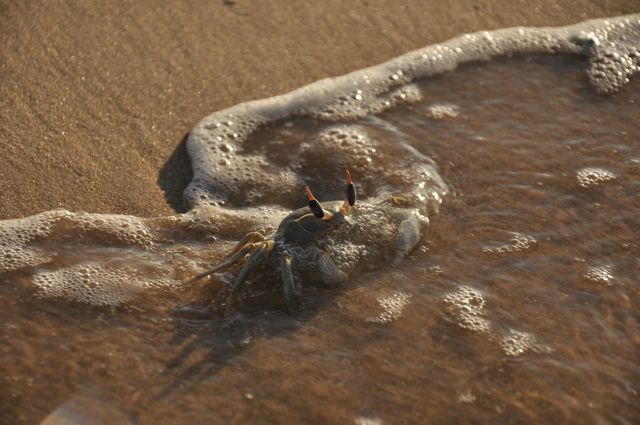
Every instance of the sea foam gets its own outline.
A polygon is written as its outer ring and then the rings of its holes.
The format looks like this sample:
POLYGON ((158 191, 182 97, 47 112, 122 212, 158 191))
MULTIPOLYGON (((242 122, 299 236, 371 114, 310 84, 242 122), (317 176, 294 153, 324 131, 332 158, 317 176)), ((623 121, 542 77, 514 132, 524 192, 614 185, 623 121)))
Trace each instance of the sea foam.
MULTIPOLYGON (((597 91, 606 93, 618 90, 638 69, 638 49, 640 42, 640 14, 606 20, 596 20, 561 28, 517 28, 463 35, 447 42, 414 51, 382 64, 335 78, 328 78, 280 96, 244 103, 205 117, 190 133, 187 146, 195 177, 184 192, 185 202, 193 211, 182 216, 148 219, 126 216, 79 213, 57 210, 25 218, 0 222, 0 274, 28 270, 42 296, 60 296, 93 304, 114 305, 129 301, 145 288, 172 288, 194 271, 180 264, 207 263, 198 252, 180 248, 180 244, 192 238, 213 242, 217 237, 235 239, 239 230, 274 229, 288 210, 300 206, 298 197, 289 205, 286 194, 299 192, 305 182, 325 173, 327 166, 339 178, 340 168, 348 164, 357 180, 359 194, 374 201, 390 194, 403 193, 413 207, 423 205, 415 212, 427 222, 429 212, 441 202, 449 189, 439 174, 435 162, 400 136, 393 141, 370 129, 381 128, 388 134, 401 134, 393 125, 373 115, 397 105, 414 102, 426 96, 415 82, 421 79, 453 70, 461 64, 517 54, 563 54, 588 56, 587 75, 597 91), (296 126, 301 119, 321 128, 308 139, 283 141, 287 128, 296 126), (265 144, 250 143, 257 130, 271 129, 277 123, 280 132, 265 144), (368 130, 353 121, 366 118, 368 130)), ((392 238, 384 217, 367 216, 367 222, 352 221, 351 227, 363 227, 364 240, 350 240, 350 245, 328 245, 323 247, 335 255, 340 266, 349 268, 380 246, 391 244, 392 238)), ((467 327, 483 329, 491 326, 477 311, 466 312, 467 306, 456 311, 465 313, 459 320, 467 327)), ((582 186, 591 186, 612 178, 589 169, 578 171, 578 180, 582 186)), ((456 119, 459 112, 455 105, 436 105, 430 111, 434 119, 456 119)))
MULTIPOLYGON (((191 131, 187 143, 187 149, 192 162, 194 178, 184 192, 184 199, 189 207, 208 205, 218 208, 230 208, 242 206, 227 202, 240 190, 246 191, 258 179, 263 190, 269 192, 295 191, 302 183, 304 175, 296 171, 295 161, 285 164, 274 162, 265 152, 245 151, 246 141, 257 129, 281 120, 304 117, 327 122, 335 121, 342 122, 381 112, 396 105, 418 100, 423 96, 413 81, 451 71, 462 64, 507 56, 527 54, 552 54, 583 55, 589 58, 588 76, 593 86, 598 92, 609 93, 620 89, 638 69, 640 38, 640 14, 608 19, 593 20, 566 27, 532 28, 519 27, 464 35, 446 42, 413 51, 384 63, 339 77, 324 79, 280 96, 245 103, 208 115, 191 131)), ((423 158, 416 156, 410 163, 425 163, 433 176, 429 183, 441 192, 446 191, 434 168, 423 158)), ((316 149, 322 149, 323 139, 315 141, 316 149)), ((358 159, 346 157, 347 162, 358 159)), ((407 152, 412 158, 416 152, 407 152)))

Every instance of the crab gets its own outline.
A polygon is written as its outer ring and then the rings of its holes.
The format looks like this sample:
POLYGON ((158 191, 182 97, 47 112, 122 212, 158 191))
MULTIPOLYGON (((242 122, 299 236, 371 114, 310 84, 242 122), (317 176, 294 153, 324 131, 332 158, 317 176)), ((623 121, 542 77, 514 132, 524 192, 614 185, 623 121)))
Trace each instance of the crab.
POLYGON ((377 203, 361 202, 356 206, 356 189, 348 169, 344 169, 347 199, 320 203, 314 196, 308 186, 303 187, 309 204, 292 212, 281 221, 275 233, 267 236, 254 230, 246 234, 218 265, 192 277, 186 283, 194 282, 242 262, 245 262, 236 277, 226 301, 226 313, 232 309, 250 273, 260 264, 266 263, 279 271, 282 281, 284 297, 288 311, 293 314, 297 309, 301 298, 302 288, 295 272, 296 267, 309 269, 315 268, 312 273, 317 276, 318 272, 324 284, 334 286, 349 279, 349 275, 337 266, 331 254, 322 248, 330 245, 327 240, 331 235, 338 234, 347 239, 351 239, 350 227, 360 227, 360 236, 366 235, 370 242, 380 242, 374 230, 368 229, 369 224, 353 226, 351 215, 366 220, 372 217, 385 217, 385 222, 395 233, 390 242, 394 264, 412 251, 421 238, 421 227, 424 219, 413 209, 403 208, 403 197, 393 196, 377 203))

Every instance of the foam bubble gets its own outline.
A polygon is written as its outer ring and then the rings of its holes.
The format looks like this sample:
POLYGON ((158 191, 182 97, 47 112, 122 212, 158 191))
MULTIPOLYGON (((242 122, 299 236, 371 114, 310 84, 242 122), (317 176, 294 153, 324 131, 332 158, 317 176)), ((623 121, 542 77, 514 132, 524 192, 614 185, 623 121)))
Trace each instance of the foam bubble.
POLYGON ((2 221, 0 228, 0 272, 6 272, 29 266, 34 266, 49 261, 50 257, 41 250, 37 248, 28 246, 29 242, 47 237, 51 232, 55 224, 62 218, 67 216, 67 212, 62 210, 54 210, 26 218, 7 220, 2 221))
POLYGON ((435 104, 429 106, 426 111, 426 114, 432 118, 437 119, 454 118, 459 115, 459 106, 452 104, 435 104))
POLYGON ((347 126, 344 125, 331 127, 319 134, 314 143, 302 145, 302 159, 304 163, 300 166, 308 169, 320 157, 332 162, 339 167, 345 163, 345 158, 349 158, 349 166, 354 175, 367 175, 368 169, 374 161, 380 161, 380 154, 377 148, 377 143, 360 127, 353 125, 347 126))
POLYGON ((192 205, 202 204, 213 206, 220 206, 226 202, 227 194, 233 191, 239 183, 256 174, 260 174, 262 182, 267 183, 269 179, 283 182, 297 182, 297 178, 284 170, 278 170, 270 169, 264 156, 259 154, 239 154, 242 143, 250 134, 267 121, 265 117, 253 114, 245 108, 235 107, 236 110, 242 109, 242 113, 238 116, 230 111, 222 114, 215 114, 204 119, 190 134, 190 138, 198 138, 199 143, 188 143, 187 149, 192 161, 194 178, 183 194, 186 201, 192 205))
POLYGON ((0 226, 0 272, 5 272, 28 266, 33 266, 50 261, 52 257, 33 244, 50 236, 56 230, 63 231, 67 228, 73 228, 79 236, 88 235, 94 237, 105 238, 125 244, 130 244, 148 247, 152 245, 150 230, 141 218, 122 215, 111 215, 80 213, 74 213, 64 210, 53 210, 25 218, 9 220, 4 220, 0 226))
MULTIPOLYGON (((271 161, 265 153, 245 151, 247 138, 261 126, 294 117, 308 117, 322 121, 350 120, 381 112, 401 102, 413 102, 421 98, 422 94, 414 82, 419 79, 451 71, 461 64, 520 54, 557 54, 584 55, 590 58, 589 75, 591 81, 598 91, 609 92, 617 90, 628 81, 630 76, 638 71, 638 48, 640 37, 640 14, 607 20, 594 20, 571 26, 556 28, 515 28, 464 35, 439 45, 429 46, 406 54, 382 64, 336 78, 325 79, 280 96, 245 103, 206 117, 191 131, 187 143, 187 150, 192 162, 194 178, 183 194, 188 206, 210 205, 220 208, 230 208, 226 204, 240 187, 242 197, 248 192, 254 201, 260 200, 260 191, 251 191, 259 180, 259 186, 282 191, 291 191, 300 184, 301 175, 294 173, 295 164, 281 164, 271 161)), ((405 151, 405 156, 410 155, 410 161, 395 163, 394 168, 410 173, 414 166, 427 161, 415 152, 405 151)), ((428 181, 440 196, 447 191, 431 163, 432 178, 428 181)), ((358 151, 341 159, 346 163, 366 161, 373 156, 358 151)), ((433 116, 451 115, 453 110, 433 109, 433 116)), ((385 175, 384 182, 394 182, 394 176, 385 175)), ((394 152, 395 160, 403 157, 394 152)))
POLYGON ((66 217, 70 221, 82 232, 93 234, 108 235, 110 239, 130 245, 136 245, 149 248, 153 245, 153 238, 149 227, 143 218, 128 215, 110 214, 92 214, 79 212, 70 214, 66 217))
POLYGON ((475 396, 472 392, 471 390, 466 390, 458 395, 458 401, 462 403, 472 403, 476 401, 476 397, 475 396))
POLYGON ((616 179, 616 175, 612 172, 603 168, 587 167, 582 169, 577 172, 576 177, 580 186, 584 188, 589 188, 593 187, 598 186, 606 182, 611 181, 616 179))
POLYGON ((26 267, 32 267, 49 261, 52 259, 41 250, 34 248, 28 248, 23 246, 11 245, 2 245, 0 252, 0 272, 6 272, 20 269, 26 267))
POLYGON ((384 421, 380 418, 376 417, 356 417, 354 421, 355 425, 382 425, 384 421))
POLYGON ((505 244, 495 247, 483 247, 482 251, 488 253, 499 254, 517 252, 525 250, 530 248, 536 241, 533 237, 522 233, 513 232, 509 243, 505 244))
POLYGON ((530 333, 510 329, 509 332, 500 339, 500 345, 503 350, 508 356, 517 357, 529 351, 540 353, 551 352, 550 348, 542 344, 530 333))
POLYGON ((499 331, 495 331, 491 323, 482 316, 484 312, 486 301, 481 292, 474 288, 466 286, 462 286, 445 297, 445 301, 449 306, 451 314, 457 318, 460 327, 484 334, 488 334, 488 338, 493 341, 497 341, 504 352, 509 356, 516 357, 528 351, 532 351, 538 353, 546 353, 551 351, 551 348, 543 344, 534 336, 528 332, 518 331, 513 329, 509 329, 501 335, 499 331))
POLYGON ((612 285, 614 279, 613 272, 613 267, 609 265, 602 266, 589 267, 586 271, 584 275, 586 278, 594 282, 603 283, 608 285, 612 285))
POLYGON ((73 301, 102 306, 116 306, 131 301, 137 294, 146 289, 155 288, 169 288, 175 286, 177 282, 167 278, 146 279, 140 276, 136 271, 125 268, 113 268, 98 264, 87 263, 49 272, 39 272, 34 275, 33 282, 39 289, 39 295, 45 297, 58 297, 73 301))
POLYGON ((575 38, 575 42, 582 47, 584 52, 590 57, 590 64, 588 75, 593 86, 601 93, 609 93, 617 91, 627 83, 632 75, 638 72, 640 56, 638 47, 639 29, 640 20, 629 17, 613 20, 604 20, 601 25, 595 27, 590 31, 581 31, 575 38))
POLYGON ((370 85, 371 81, 367 80, 369 84, 355 91, 349 95, 340 95, 332 102, 324 106, 317 112, 311 110, 311 115, 317 118, 327 121, 339 121, 360 118, 372 114, 379 113, 385 110, 403 103, 412 103, 422 99, 422 94, 416 84, 409 84, 402 71, 398 70, 397 72, 390 75, 388 80, 393 84, 383 86, 382 91, 380 86, 370 85))
POLYGON ((396 320, 401 316, 404 309, 410 302, 411 295, 403 292, 397 292, 387 297, 377 299, 377 301, 381 309, 381 311, 376 318, 370 320, 382 324, 389 323, 396 320))
MULTIPOLYGON (((183 249, 179 252, 169 245, 165 234, 180 231, 193 235, 196 228, 210 234, 214 228, 204 225, 203 214, 191 213, 176 217, 166 217, 158 219, 147 219, 123 215, 76 213, 63 210, 55 210, 20 219, 0 221, 0 274, 24 268, 26 273, 33 272, 33 282, 42 297, 60 297, 75 301, 98 305, 116 305, 129 301, 142 290, 153 288, 168 288, 177 283, 170 277, 192 260, 184 256, 190 252, 183 249), (157 244, 164 244, 159 250, 157 244)), ((208 221, 216 221, 216 216, 209 216, 208 221)), ((229 221, 233 220, 233 214, 227 214, 229 221)), ((225 220, 217 220, 225 224, 225 220)))
MULTIPOLYGON (((436 209, 448 189, 438 174, 433 161, 412 147, 403 138, 385 139, 382 145, 359 125, 334 124, 322 126, 314 133, 284 122, 274 130, 266 130, 267 141, 255 140, 239 142, 226 150, 233 150, 234 156, 229 165, 229 178, 234 182, 232 186, 209 187, 207 182, 194 181, 194 187, 202 196, 197 206, 209 204, 211 199, 220 198, 216 205, 218 211, 233 211, 253 205, 272 204, 293 207, 303 184, 310 184, 318 196, 318 188, 334 188, 347 164, 357 184, 361 199, 383 197, 395 193, 410 193, 412 206, 436 209), (254 164, 248 167, 241 173, 235 174, 235 169, 258 159, 261 165, 254 164), (211 188, 215 193, 208 193, 211 188), (391 162, 395 165, 389 168, 391 162)), ((383 127, 383 131, 392 133, 398 129, 383 127)), ((218 171, 217 175, 224 176, 227 171, 218 171)), ((381 128, 386 124, 380 119, 381 128)))
POLYGON ((445 298, 445 302, 449 305, 452 315, 457 318, 459 326, 466 329, 481 333, 487 333, 491 331, 491 323, 482 316, 486 301, 481 292, 474 288, 466 286, 462 286, 455 291, 449 294, 445 298))

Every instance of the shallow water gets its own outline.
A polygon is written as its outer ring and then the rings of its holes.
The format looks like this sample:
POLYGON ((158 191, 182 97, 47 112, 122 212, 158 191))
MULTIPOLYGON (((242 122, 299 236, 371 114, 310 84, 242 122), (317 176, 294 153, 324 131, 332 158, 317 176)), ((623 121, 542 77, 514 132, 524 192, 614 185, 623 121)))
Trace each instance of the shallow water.
MULTIPOLYGON (((637 78, 614 95, 596 95, 585 77, 586 60, 560 57, 522 57, 464 66, 456 71, 416 83, 422 100, 344 124, 308 119, 282 120, 264 127, 249 138, 238 155, 262 155, 285 171, 281 180, 266 182, 262 173, 226 201, 230 211, 206 210, 172 218, 146 219, 51 212, 27 224, 15 221, 3 243, 20 245, 19 260, 5 259, 0 288, 2 308, 0 416, 8 423, 37 423, 66 417, 79 424, 88 415, 117 418, 116 423, 320 423, 375 424, 422 423, 636 423, 640 418, 640 342, 638 233, 640 212, 639 83, 637 78), (299 207, 305 198, 288 188, 291 174, 309 183, 320 201, 342 198, 340 168, 349 164, 363 203, 398 192, 423 194, 420 213, 429 217, 422 239, 411 255, 393 266, 388 254, 370 261, 369 250, 357 254, 350 280, 333 289, 306 285, 299 313, 287 315, 276 277, 258 272, 230 317, 221 314, 230 275, 222 274, 187 288, 180 282, 215 261, 247 230, 274 228, 288 209, 299 207)), ((333 255, 352 255, 361 242, 334 247, 333 255)), ((392 242, 383 228, 370 229, 384 248, 392 242)))

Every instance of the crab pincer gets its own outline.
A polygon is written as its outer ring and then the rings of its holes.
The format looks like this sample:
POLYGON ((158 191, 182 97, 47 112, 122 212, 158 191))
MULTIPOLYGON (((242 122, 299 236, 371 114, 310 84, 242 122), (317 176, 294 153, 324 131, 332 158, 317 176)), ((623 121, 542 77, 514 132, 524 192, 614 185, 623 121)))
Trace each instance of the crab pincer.
POLYGON ((324 218, 325 214, 324 210, 319 202, 315 198, 311 192, 308 186, 305 186, 304 189, 306 195, 308 199, 309 208, 316 218, 324 218))
POLYGON ((346 187, 347 201, 350 206, 351 206, 355 205, 356 201, 356 189, 351 177, 350 173, 347 167, 346 169, 345 167, 344 171, 346 187))

